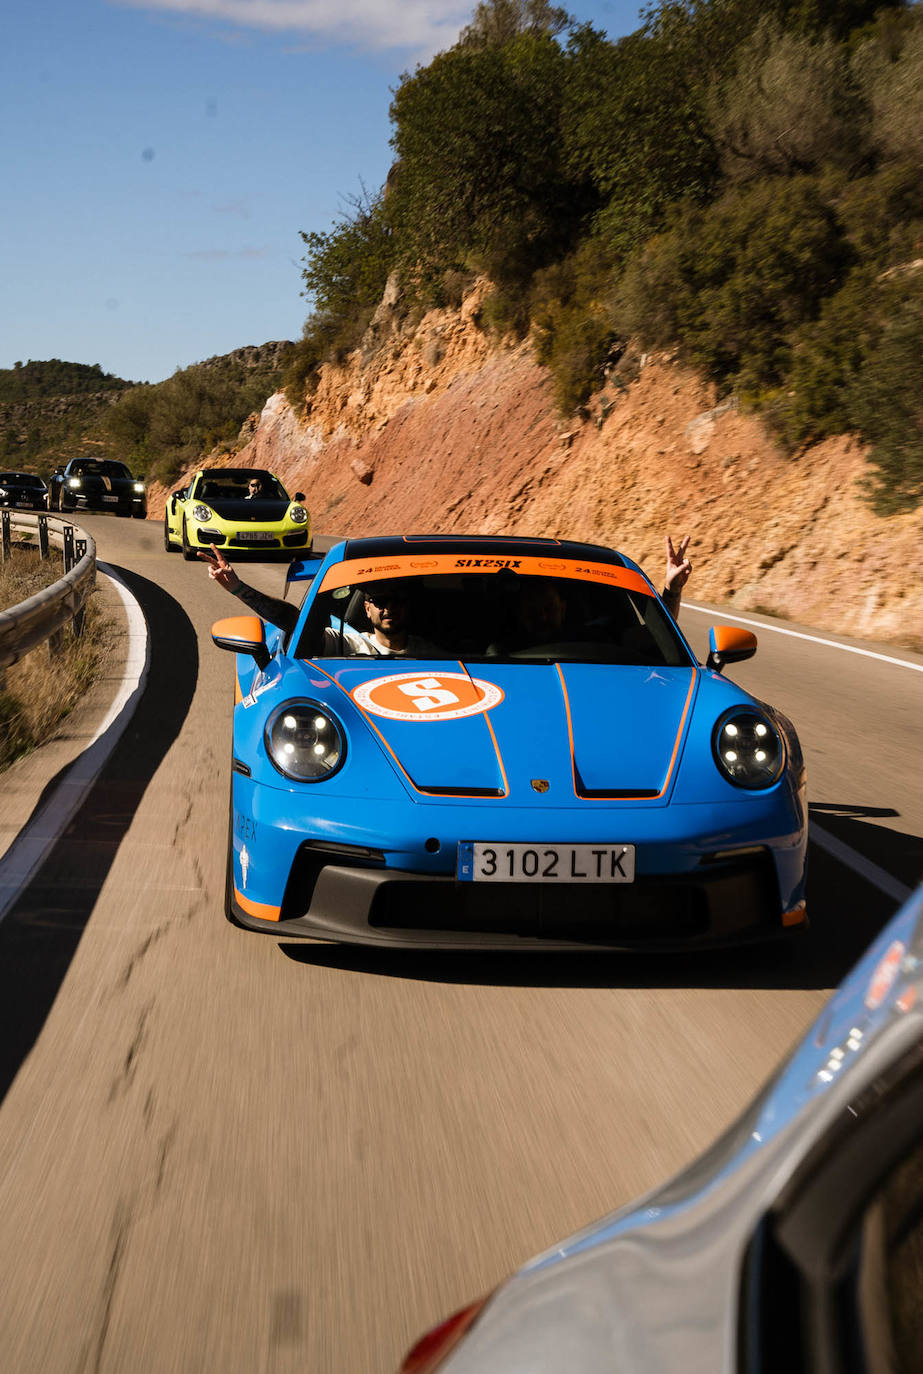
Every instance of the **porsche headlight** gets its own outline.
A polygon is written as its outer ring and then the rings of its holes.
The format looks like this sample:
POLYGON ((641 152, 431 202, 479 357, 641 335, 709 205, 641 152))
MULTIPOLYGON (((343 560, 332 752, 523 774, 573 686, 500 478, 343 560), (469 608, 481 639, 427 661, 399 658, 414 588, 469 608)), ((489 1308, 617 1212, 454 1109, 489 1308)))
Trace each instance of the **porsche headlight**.
POLYGON ((714 757, 720 772, 734 785, 750 790, 766 789, 777 782, 785 765, 786 752, 782 736, 768 715, 753 707, 737 707, 724 714, 716 724, 712 741, 714 757))
POLYGON ((209 507, 201 503, 197 503, 193 507, 192 513, 195 519, 201 522, 209 521, 212 517, 212 513, 209 507))
POLYGON ((308 518, 308 513, 304 507, 297 505, 293 505, 289 511, 289 517, 291 521, 297 524, 302 524, 306 522, 308 518))
POLYGON ((267 751, 274 766, 287 777, 304 782, 321 781, 337 771, 345 759, 345 741, 339 724, 324 708, 310 701, 292 701, 277 708, 268 719, 264 734, 267 751))

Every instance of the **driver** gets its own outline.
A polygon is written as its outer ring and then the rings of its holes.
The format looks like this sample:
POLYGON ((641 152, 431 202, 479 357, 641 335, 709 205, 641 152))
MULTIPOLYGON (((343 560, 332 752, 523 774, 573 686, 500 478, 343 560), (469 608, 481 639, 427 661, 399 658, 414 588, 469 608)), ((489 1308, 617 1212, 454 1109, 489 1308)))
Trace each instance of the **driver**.
MULTIPOLYGON (((396 581, 371 583, 363 589, 363 605, 370 627, 368 631, 360 631, 345 623, 339 628, 324 628, 322 653, 333 655, 422 658, 446 657, 446 650, 410 631, 410 598, 405 584, 396 581)), ((243 582, 218 548, 198 550, 198 556, 209 564, 209 577, 244 602, 258 616, 288 633, 293 630, 299 616, 299 608, 291 602, 270 596, 243 582)))
POLYGON ((364 588, 364 610, 371 627, 369 631, 358 633, 366 648, 356 647, 353 652, 375 656, 403 656, 414 658, 445 657, 445 650, 409 630, 410 595, 406 584, 398 580, 393 582, 375 582, 364 588))

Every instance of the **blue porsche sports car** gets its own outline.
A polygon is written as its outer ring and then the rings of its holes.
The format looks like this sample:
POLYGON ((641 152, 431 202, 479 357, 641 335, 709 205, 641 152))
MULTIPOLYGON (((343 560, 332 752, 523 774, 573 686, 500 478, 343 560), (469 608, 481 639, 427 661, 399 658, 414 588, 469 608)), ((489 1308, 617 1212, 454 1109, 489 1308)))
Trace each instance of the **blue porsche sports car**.
POLYGON ((803 756, 792 723, 721 675, 722 664, 754 653, 754 635, 727 627, 713 627, 708 663, 699 664, 647 577, 628 558, 607 548, 544 539, 418 536, 347 540, 296 573, 310 584, 300 611, 285 605, 284 628, 268 626, 255 615, 238 615, 213 626, 214 641, 237 654, 227 906, 231 918, 252 929, 332 940, 433 947, 684 948, 773 936, 805 922, 806 801, 803 756))

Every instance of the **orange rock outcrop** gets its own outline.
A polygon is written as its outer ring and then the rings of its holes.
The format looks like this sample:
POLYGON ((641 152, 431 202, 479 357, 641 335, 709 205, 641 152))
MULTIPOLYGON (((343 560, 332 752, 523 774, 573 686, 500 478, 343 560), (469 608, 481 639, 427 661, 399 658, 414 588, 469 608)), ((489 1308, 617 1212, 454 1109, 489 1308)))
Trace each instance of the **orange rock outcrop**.
MULTIPOLYGON (((431 311, 412 330, 401 324, 394 301, 386 297, 365 342, 343 366, 325 366, 306 415, 298 417, 280 392, 269 399, 247 444, 228 462, 272 469, 290 489, 306 491, 316 533, 346 535, 394 532, 500 532, 559 536, 615 545, 640 562, 655 580, 662 575, 664 533, 691 534, 695 568, 690 599, 771 612, 820 629, 923 649, 923 511, 882 519, 860 499, 866 454, 853 438, 835 438, 790 458, 778 448, 758 418, 720 404, 696 375, 668 357, 649 357, 629 386, 609 384, 594 397, 586 415, 565 426, 555 410, 549 373, 536 362, 528 343, 497 345, 477 324, 484 285, 479 284, 457 311, 431 311)), ((150 497, 151 517, 162 516, 164 491, 150 497)))

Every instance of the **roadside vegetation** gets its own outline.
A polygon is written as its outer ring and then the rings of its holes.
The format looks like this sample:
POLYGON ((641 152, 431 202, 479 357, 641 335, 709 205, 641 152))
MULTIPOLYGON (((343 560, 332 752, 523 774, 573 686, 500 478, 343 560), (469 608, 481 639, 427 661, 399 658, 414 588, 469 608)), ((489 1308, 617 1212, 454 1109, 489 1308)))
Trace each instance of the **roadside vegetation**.
POLYGON ((101 457, 119 457, 109 446, 105 424, 106 416, 115 402, 133 383, 104 372, 99 366, 52 360, 19 362, 9 369, 0 369, 0 467, 30 471, 46 478, 57 464, 79 454, 101 457))
POLYGON ((79 453, 121 458, 139 475, 170 485, 181 470, 211 451, 235 451, 245 422, 283 384, 292 405, 308 411, 322 365, 375 342, 368 330, 386 289, 408 329, 432 306, 455 306, 478 276, 492 283, 478 322, 497 336, 531 337, 538 357, 550 369, 561 414, 579 413, 604 385, 630 382, 642 351, 664 350, 698 368, 717 390, 761 414, 789 453, 834 434, 856 433, 870 452, 866 497, 883 514, 912 509, 923 502, 923 0, 653 0, 636 32, 614 42, 546 0, 481 0, 455 45, 400 78, 389 109, 394 162, 384 186, 346 197, 343 212, 327 231, 304 231, 303 285, 311 310, 298 344, 267 344, 196 364, 155 385, 135 385, 91 367, 53 360, 0 370, 0 464, 48 474, 55 464, 79 453))
POLYGON ((17 363, 13 369, 0 370, 0 466, 33 471, 47 480, 54 467, 78 455, 114 458, 127 463, 137 476, 169 483, 182 468, 221 444, 232 450, 247 416, 262 409, 268 396, 280 387, 295 345, 285 342, 244 348, 179 370, 160 384, 137 384, 102 373, 101 368, 54 361, 17 363))
POLYGON ((124 393, 107 415, 107 432, 122 458, 135 470, 168 486, 184 467, 221 444, 233 451, 241 427, 250 414, 261 410, 269 394, 280 388, 294 345, 284 343, 246 349, 182 369, 161 383, 138 386, 124 393))
POLYGON ((494 285, 481 319, 485 329, 531 337, 553 376, 561 412, 579 410, 612 373, 628 378, 635 349, 667 349, 701 369, 718 390, 761 412, 789 451, 832 434, 855 430, 870 448, 868 497, 883 514, 915 507, 923 498, 923 7, 903 0, 657 0, 636 33, 614 42, 543 0, 484 0, 454 46, 401 78, 390 109, 395 161, 384 188, 355 197, 327 233, 305 232, 304 284, 313 309, 285 377, 290 400, 308 407, 318 367, 359 345, 390 277, 410 324, 429 306, 451 303, 478 274, 494 285))
MULTIPOLYGON (((0 770, 50 739, 61 721, 73 710, 96 676, 105 657, 109 640, 109 624, 97 605, 95 592, 86 603, 82 635, 76 636, 68 626, 61 631, 59 646, 53 653, 46 642, 0 674, 0 770)), ((15 550, 11 558, 0 564, 0 609, 6 609, 45 589, 64 574, 60 558, 41 559, 37 550, 15 550)))

